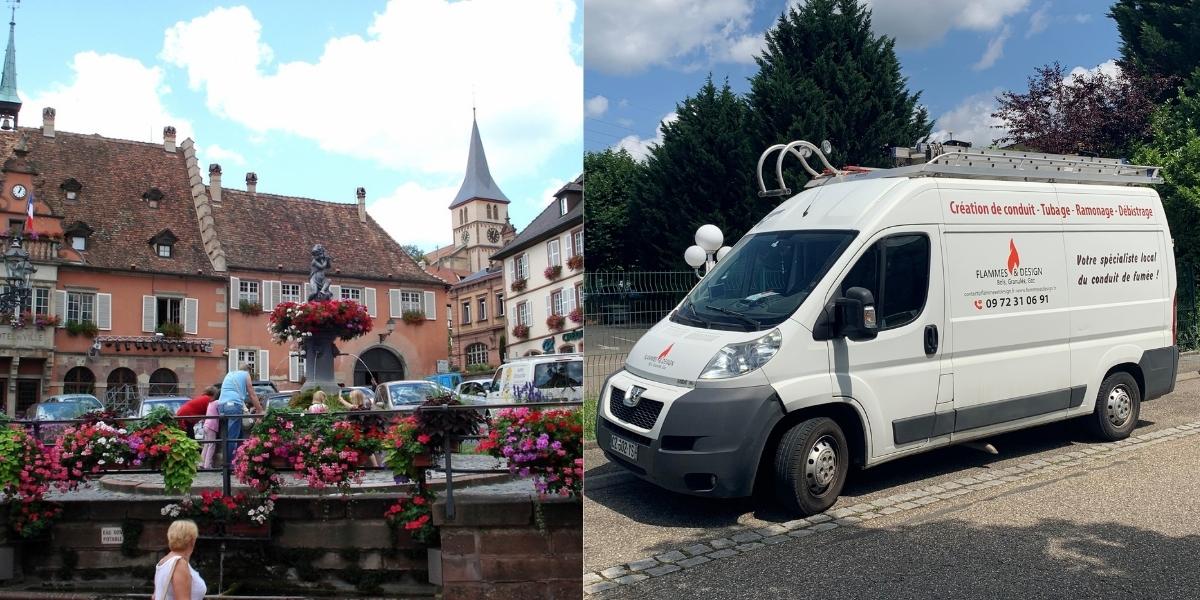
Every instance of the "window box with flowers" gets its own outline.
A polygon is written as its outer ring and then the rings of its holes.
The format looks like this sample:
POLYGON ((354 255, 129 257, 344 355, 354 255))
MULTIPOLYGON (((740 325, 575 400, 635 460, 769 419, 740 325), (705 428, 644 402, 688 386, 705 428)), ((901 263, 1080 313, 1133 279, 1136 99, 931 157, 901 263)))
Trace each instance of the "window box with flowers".
POLYGON ((571 310, 568 316, 571 322, 576 323, 582 323, 584 319, 583 312, 581 307, 576 307, 571 310))
POLYGON ((24 311, 16 315, 9 313, 0 313, 0 325, 7 325, 15 329, 21 329, 31 325, 40 331, 49 328, 57 327, 61 322, 60 318, 56 315, 34 314, 29 311, 24 311))
POLYGON ((239 493, 228 496, 219 491, 204 491, 198 500, 189 496, 177 503, 168 504, 161 509, 160 513, 164 516, 174 518, 190 518, 196 522, 202 534, 218 534, 223 526, 225 534, 242 537, 265 538, 270 537, 270 518, 275 509, 273 496, 248 496, 244 493, 239 493))
POLYGON ((427 319, 423 311, 417 310, 405 310, 402 314, 402 320, 407 324, 412 324, 414 325, 424 323, 427 319))
POLYGON ((562 265, 551 265, 546 268, 543 273, 546 279, 550 280, 554 280, 560 277, 562 273, 562 265))
POLYGON ((525 290, 528 283, 527 279, 522 278, 514 281, 510 287, 512 291, 516 292, 520 292, 525 290))
POLYGON ((68 334, 73 337, 75 336, 94 337, 99 334, 99 329, 96 323, 89 321, 84 321, 80 322, 74 321, 66 321, 65 328, 68 334))
POLYGON ((156 332, 162 334, 165 338, 172 339, 179 339, 184 337, 185 332, 182 324, 168 321, 161 324, 156 328, 156 332))
POLYGON ((561 315, 554 314, 549 316, 546 320, 546 323, 549 328, 553 330, 560 330, 564 327, 565 323, 565 318, 561 315))
POLYGON ((583 268, 584 264, 584 258, 582 254, 576 254, 567 259, 567 265, 572 271, 577 271, 583 268))
POLYGON ((263 308, 261 303, 251 301, 243 299, 239 302, 238 311, 247 316, 260 316, 263 312, 263 308))
POLYGON ((521 324, 517 324, 512 331, 514 337, 521 339, 527 339, 530 334, 530 329, 527 325, 521 324))

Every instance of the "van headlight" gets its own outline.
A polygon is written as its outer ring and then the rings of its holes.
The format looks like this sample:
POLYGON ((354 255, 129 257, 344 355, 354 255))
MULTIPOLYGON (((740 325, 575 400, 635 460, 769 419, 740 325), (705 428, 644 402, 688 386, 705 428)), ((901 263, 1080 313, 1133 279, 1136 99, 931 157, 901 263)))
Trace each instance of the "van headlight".
POLYGON ((727 345, 718 351, 705 368, 699 378, 704 379, 721 379, 739 376, 750 372, 763 366, 779 351, 782 341, 782 336, 779 330, 775 329, 764 336, 748 342, 727 345))

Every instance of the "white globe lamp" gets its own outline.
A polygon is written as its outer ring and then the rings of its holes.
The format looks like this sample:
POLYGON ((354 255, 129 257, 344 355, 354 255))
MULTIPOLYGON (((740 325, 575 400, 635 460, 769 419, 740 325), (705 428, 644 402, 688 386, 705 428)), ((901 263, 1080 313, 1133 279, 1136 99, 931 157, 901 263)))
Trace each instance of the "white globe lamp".
POLYGON ((722 246, 716 253, 715 257, 717 261, 721 261, 728 254, 732 247, 726 246, 722 246))
POLYGON ((702 250, 708 253, 716 252, 723 245, 723 234, 717 226, 711 224, 707 224, 700 227, 695 234, 695 242, 702 250))
POLYGON ((705 263, 708 254, 700 246, 694 245, 685 250, 684 257, 688 265, 695 269, 702 267, 705 263))

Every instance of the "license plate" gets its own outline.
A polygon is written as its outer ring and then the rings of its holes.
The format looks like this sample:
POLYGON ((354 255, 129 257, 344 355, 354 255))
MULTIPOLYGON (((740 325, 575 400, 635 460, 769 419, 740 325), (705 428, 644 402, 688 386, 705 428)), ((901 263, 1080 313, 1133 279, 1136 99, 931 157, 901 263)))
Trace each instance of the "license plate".
POLYGON ((637 462, 638 452, 638 445, 633 442, 623 439, 614 435, 610 439, 610 449, 615 452, 633 461, 637 462))

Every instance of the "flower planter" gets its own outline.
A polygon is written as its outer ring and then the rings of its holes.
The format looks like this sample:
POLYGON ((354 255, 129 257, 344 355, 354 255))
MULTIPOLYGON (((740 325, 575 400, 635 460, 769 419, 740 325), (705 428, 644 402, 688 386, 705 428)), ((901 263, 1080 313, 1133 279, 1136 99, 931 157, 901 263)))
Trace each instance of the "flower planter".
POLYGON ((286 458, 272 455, 269 461, 269 464, 271 468, 278 470, 288 469, 291 465, 291 464, 286 458))
POLYGON ((227 523, 225 527, 225 532, 227 536, 251 538, 270 538, 270 523, 263 524, 239 522, 227 523))
POLYGON ((415 468, 429 468, 433 466, 433 461, 432 454, 426 453, 414 455, 412 463, 415 468))

